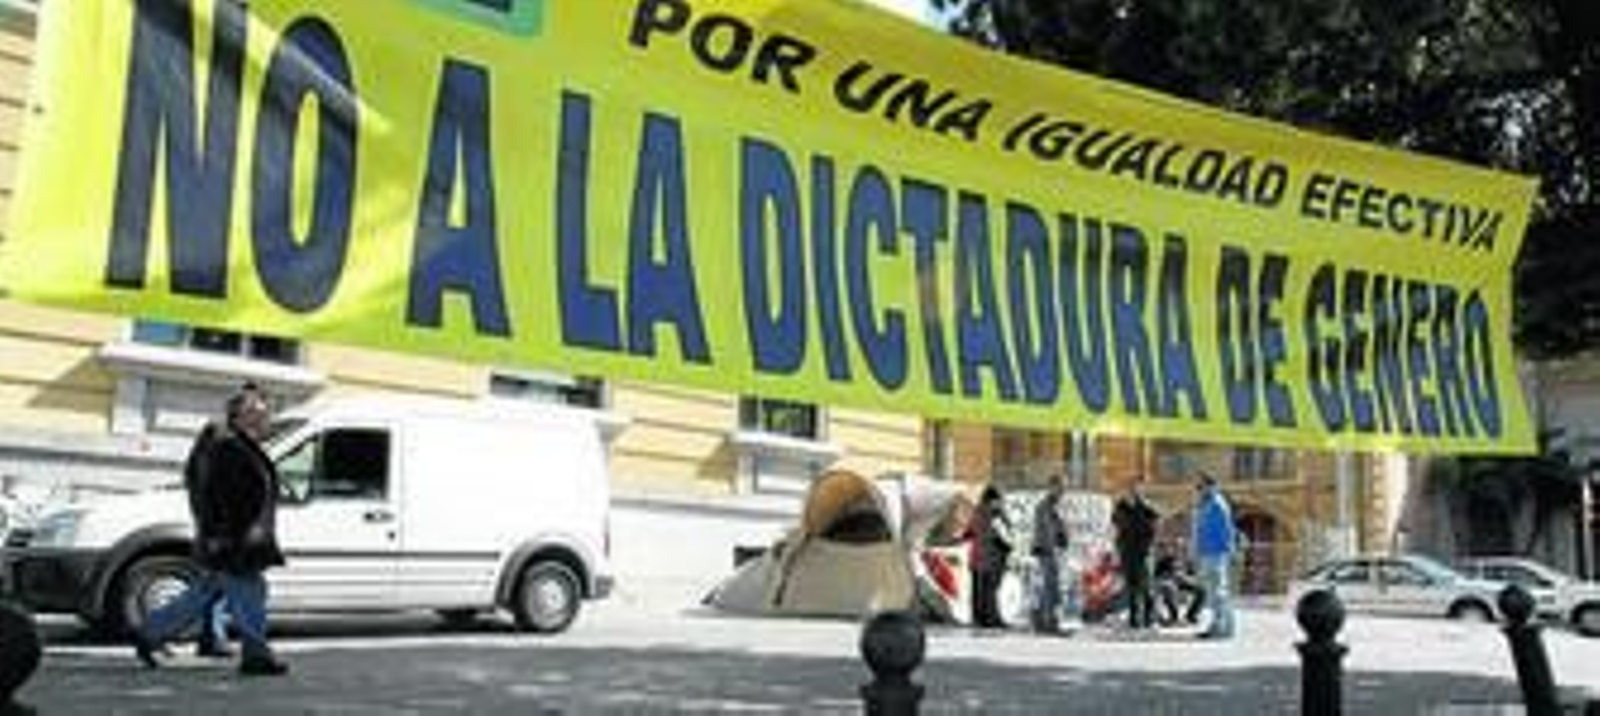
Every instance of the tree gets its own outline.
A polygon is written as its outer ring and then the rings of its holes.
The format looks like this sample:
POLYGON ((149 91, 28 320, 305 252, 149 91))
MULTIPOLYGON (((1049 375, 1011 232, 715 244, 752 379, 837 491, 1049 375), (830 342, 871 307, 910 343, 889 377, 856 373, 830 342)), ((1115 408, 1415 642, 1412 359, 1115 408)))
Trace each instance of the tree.
POLYGON ((953 31, 1002 50, 1157 89, 1226 108, 1351 137, 1535 175, 1541 178, 1541 197, 1518 268, 1517 339, 1523 351, 1535 358, 1571 355, 1600 346, 1600 170, 1600 3, 1582 0, 930 0, 950 17, 953 31))
MULTIPOLYGON (((1516 339, 1524 354, 1534 358, 1570 356, 1600 347, 1600 3, 1593 0, 929 0, 949 16, 952 31, 998 49, 1316 130, 1539 176, 1542 189, 1517 267, 1516 339)), ((1579 472, 1543 433, 1536 457, 1443 459, 1430 467, 1450 487, 1457 511, 1498 514, 1463 521, 1474 531, 1458 540, 1472 550, 1532 550, 1556 511, 1575 502, 1579 472), (1508 517, 1532 506, 1532 529, 1525 540, 1514 540, 1508 517)))
POLYGON ((1539 450, 1535 455, 1515 458, 1493 457, 1472 457, 1435 459, 1429 466, 1430 475, 1445 492, 1452 513, 1464 518, 1453 521, 1457 548, 1469 554, 1505 554, 1532 555, 1543 540, 1549 526, 1557 514, 1578 504, 1586 468, 1564 446, 1562 429, 1543 430, 1538 437, 1539 450), (1518 539, 1516 515, 1526 507, 1532 512, 1526 530, 1518 539))

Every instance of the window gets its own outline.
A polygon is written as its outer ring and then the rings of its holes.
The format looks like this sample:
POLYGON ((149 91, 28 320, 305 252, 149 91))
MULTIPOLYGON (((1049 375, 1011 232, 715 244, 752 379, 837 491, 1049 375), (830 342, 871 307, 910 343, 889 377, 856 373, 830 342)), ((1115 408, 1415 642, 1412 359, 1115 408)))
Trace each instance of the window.
POLYGON ((1370 569, 1368 564, 1364 562, 1355 562, 1338 566, 1330 572, 1327 580, 1335 584, 1362 584, 1370 581, 1370 569))
POLYGON ((1186 483, 1193 480, 1195 467, 1198 461, 1190 456, 1184 443, 1170 440, 1152 440, 1150 444, 1150 450, 1154 483, 1186 483))
POLYGON ((740 402, 740 427, 744 430, 768 433, 808 440, 818 440, 822 438, 820 427, 819 409, 812 404, 780 400, 746 397, 740 402))
POLYGON ((298 341, 283 338, 159 321, 139 319, 134 322, 132 337, 134 342, 153 345, 229 355, 289 365, 299 364, 300 352, 298 341))
POLYGON ((1550 589, 1556 585, 1532 571, 1516 565, 1507 565, 1491 564, 1483 567, 1483 576, 1488 580, 1518 585, 1531 589, 1550 589))
POLYGON ((1379 579, 1384 585, 1405 586, 1427 586, 1433 581, 1426 573, 1410 565, 1398 562, 1384 562, 1379 565, 1379 579))
POLYGON ((996 471, 1017 471, 1021 465, 1027 461, 1026 433, 1023 431, 998 427, 992 430, 991 441, 991 454, 992 468, 996 471))
POLYGON ((1236 481, 1259 481, 1290 478, 1289 451, 1269 448, 1255 448, 1235 448, 1233 452, 1233 476, 1236 481))
POLYGON ((489 394, 494 397, 599 409, 606 406, 606 389, 604 381, 599 378, 583 376, 575 377, 553 374, 494 372, 489 378, 489 394))
POLYGON ((287 497, 296 501, 319 499, 348 499, 381 500, 387 498, 389 470, 389 433, 373 429, 338 429, 323 433, 303 443, 281 458, 278 463, 281 484, 287 497))
POLYGON ((303 418, 280 418, 272 421, 268 427, 266 436, 262 441, 263 445, 269 446, 276 442, 289 436, 308 422, 303 418))

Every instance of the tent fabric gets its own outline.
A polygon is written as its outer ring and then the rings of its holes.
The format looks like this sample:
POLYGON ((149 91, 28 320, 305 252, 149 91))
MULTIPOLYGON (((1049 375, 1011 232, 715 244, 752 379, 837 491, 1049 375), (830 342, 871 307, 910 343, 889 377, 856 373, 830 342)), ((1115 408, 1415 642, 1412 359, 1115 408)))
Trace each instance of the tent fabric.
POLYGON ((839 520, 853 514, 869 513, 882 516, 886 513, 883 496, 873 483, 858 474, 841 470, 828 472, 819 478, 809 490, 802 516, 801 529, 810 535, 822 534, 830 529, 839 520))
POLYGON ((873 481, 851 472, 839 470, 820 476, 809 491, 797 526, 758 559, 750 560, 712 592, 707 601, 711 606, 735 613, 778 615, 859 617, 882 610, 911 608, 918 600, 919 580, 912 564, 913 547, 942 516, 960 490, 915 486, 909 480, 873 481), (905 528, 913 524, 923 532, 913 535, 905 528))

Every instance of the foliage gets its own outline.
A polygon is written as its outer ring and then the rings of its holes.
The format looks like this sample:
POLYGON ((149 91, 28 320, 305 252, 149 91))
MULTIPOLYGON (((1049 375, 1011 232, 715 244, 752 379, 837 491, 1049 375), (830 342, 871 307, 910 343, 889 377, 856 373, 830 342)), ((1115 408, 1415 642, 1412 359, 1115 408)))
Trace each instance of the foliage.
POLYGON ((1457 511, 1468 516, 1458 530, 1457 543, 1469 553, 1488 554, 1509 552, 1521 555, 1531 555, 1543 538, 1545 530, 1558 512, 1579 502, 1580 486, 1587 469, 1565 447, 1563 430, 1540 431, 1538 454, 1515 458, 1494 457, 1439 459, 1432 464, 1434 477, 1443 479, 1457 505, 1457 511), (1530 530, 1520 542, 1515 540, 1511 527, 1513 518, 1524 505, 1530 505, 1533 512, 1530 530))
POLYGON ((1600 4, 1590 0, 929 0, 950 19, 951 30, 998 49, 1161 90, 1210 104, 1319 130, 1539 176, 1542 198, 1519 265, 1518 341, 1534 357, 1571 355, 1600 345, 1600 201, 1600 4))
MULTIPOLYGON (((1533 358, 1568 356, 1600 347, 1600 3, 1593 0, 929 0, 949 18, 952 31, 1002 50, 1165 91, 1210 104, 1321 131, 1539 176, 1541 198, 1518 263, 1516 341, 1533 358)), ((1454 497, 1478 516, 1466 520, 1468 548, 1533 550, 1555 510, 1576 500, 1578 469, 1547 431, 1535 457, 1444 459, 1433 467, 1453 477, 1454 497), (1513 545, 1509 518, 1529 503, 1534 511, 1533 529, 1521 545, 1513 545)))

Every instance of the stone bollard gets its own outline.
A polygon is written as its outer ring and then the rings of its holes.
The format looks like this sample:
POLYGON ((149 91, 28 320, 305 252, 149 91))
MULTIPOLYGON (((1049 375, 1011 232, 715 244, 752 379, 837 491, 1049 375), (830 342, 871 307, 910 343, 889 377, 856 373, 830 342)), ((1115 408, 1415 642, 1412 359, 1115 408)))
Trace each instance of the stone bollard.
POLYGON ((1512 584, 1503 589, 1498 598, 1499 607, 1507 622, 1503 630, 1509 641, 1526 712, 1530 716, 1553 716, 1561 712, 1557 689, 1551 668, 1542 642, 1541 627, 1532 622, 1537 602, 1524 587, 1512 584))
POLYGON ((28 681, 40 663, 42 648, 36 627, 31 616, 24 611, 4 602, 0 602, 0 714, 27 713, 28 710, 15 703, 14 697, 18 689, 28 681))
POLYGON ((1308 639, 1296 645, 1302 660, 1301 699, 1301 713, 1305 716, 1337 716, 1342 713, 1342 660, 1348 649, 1335 640, 1343 625, 1345 614, 1343 605, 1334 593, 1328 590, 1315 590, 1303 596, 1296 605, 1296 618, 1308 639))
POLYGON ((911 681, 911 675, 922 663, 926 646, 925 636, 920 619, 909 611, 888 611, 873 616, 864 627, 860 642, 861 655, 874 675, 873 681, 860 687, 866 716, 916 716, 924 688, 911 681))

